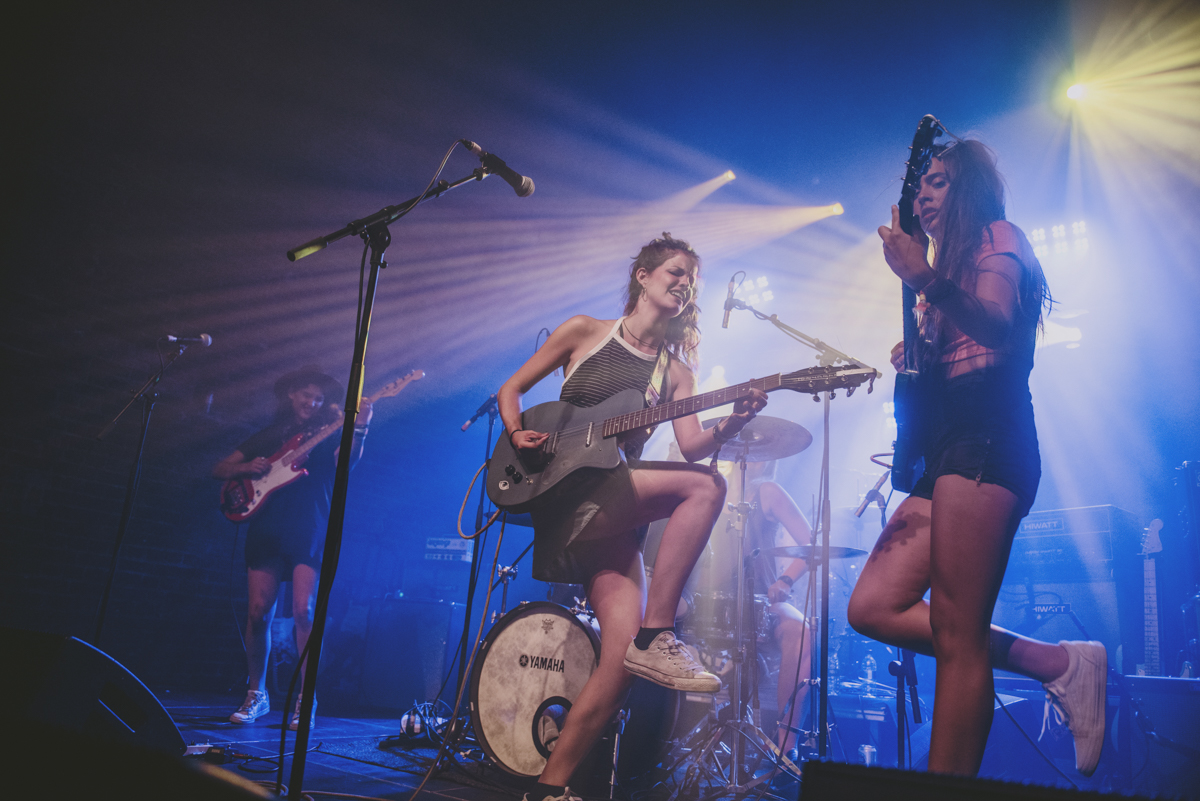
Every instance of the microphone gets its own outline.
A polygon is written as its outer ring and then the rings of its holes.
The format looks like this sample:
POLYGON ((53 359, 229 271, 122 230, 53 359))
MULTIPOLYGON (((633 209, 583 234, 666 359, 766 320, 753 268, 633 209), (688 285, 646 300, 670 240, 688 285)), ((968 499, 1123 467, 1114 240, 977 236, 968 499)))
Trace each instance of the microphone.
POLYGON ((491 413, 497 410, 497 394, 492 394, 487 398, 470 419, 461 426, 461 430, 465 432, 476 420, 486 413, 491 413))
POLYGON ((167 334, 164 338, 167 342, 175 342, 186 345, 191 344, 198 344, 207 347, 211 345, 213 340, 211 336, 205 332, 195 337, 179 337, 167 334))
POLYGON ((867 508, 873 501, 878 503, 882 510, 884 499, 879 490, 885 482, 890 474, 891 470, 887 470, 881 476, 872 489, 866 495, 854 514, 855 517, 861 517, 867 508))
POLYGON ((478 144, 462 138, 459 142, 479 158, 486 172, 498 175, 511 186, 519 197, 526 197, 534 193, 535 187, 533 180, 529 177, 520 175, 496 155, 483 151, 478 144))
POLYGON ((727 296, 724 307, 724 313, 722 325, 722 329, 727 329, 729 322, 731 310, 734 308, 733 304, 735 288, 735 284, 731 277, 728 287, 727 296))

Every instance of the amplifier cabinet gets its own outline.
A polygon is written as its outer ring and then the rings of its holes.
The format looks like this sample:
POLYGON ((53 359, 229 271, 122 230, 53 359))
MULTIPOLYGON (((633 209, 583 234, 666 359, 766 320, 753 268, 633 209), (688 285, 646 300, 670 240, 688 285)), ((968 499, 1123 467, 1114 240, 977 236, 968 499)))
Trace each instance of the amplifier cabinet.
POLYGON ((1134 515, 1111 505, 1033 512, 1022 521, 1014 538, 1011 555, 993 618, 995 624, 1023 635, 1052 642, 1062 639, 1082 639, 1084 634, 1105 644, 1111 665, 1126 673, 1133 673, 1137 664, 1144 662, 1145 632, 1142 559, 1140 553, 1141 529, 1134 515))

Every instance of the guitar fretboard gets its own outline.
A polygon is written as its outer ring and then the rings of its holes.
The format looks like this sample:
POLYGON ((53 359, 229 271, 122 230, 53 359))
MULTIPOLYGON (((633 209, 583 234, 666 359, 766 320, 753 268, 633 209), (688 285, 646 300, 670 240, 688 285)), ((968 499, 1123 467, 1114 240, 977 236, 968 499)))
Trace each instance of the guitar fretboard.
POLYGON ((605 420, 603 425, 602 436, 608 438, 638 429, 647 428, 664 422, 726 404, 750 395, 753 388, 768 392, 782 387, 781 373, 736 385, 642 409, 605 420))

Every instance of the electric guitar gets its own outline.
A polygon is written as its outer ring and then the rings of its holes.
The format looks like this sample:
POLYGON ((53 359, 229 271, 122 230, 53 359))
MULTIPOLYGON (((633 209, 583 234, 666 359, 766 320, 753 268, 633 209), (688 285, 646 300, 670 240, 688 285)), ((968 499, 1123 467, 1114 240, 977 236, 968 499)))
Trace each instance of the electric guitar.
MULTIPOLYGON (((902 295, 904 346, 904 370, 897 374, 894 395, 894 412, 897 428, 891 479, 894 490, 909 493, 922 473, 917 469, 923 461, 925 426, 921 416, 926 405, 921 397, 925 389, 925 383, 919 369, 921 358, 920 330, 916 309, 917 292, 903 284, 902 295)), ((925 115, 920 122, 912 143, 900 200, 898 204, 900 225, 904 233, 913 234, 915 218, 913 207, 922 176, 927 172, 933 157, 933 140, 944 132, 940 124, 932 115, 925 115)))
POLYGON ((1159 533, 1164 525, 1162 520, 1156 518, 1142 534, 1141 553, 1143 559, 1144 637, 1144 655, 1142 664, 1137 665, 1138 675, 1158 676, 1162 674, 1161 668, 1156 570, 1156 561, 1153 554, 1160 553, 1163 549, 1159 533))
POLYGON ((879 373, 871 367, 816 367, 785 374, 777 374, 718 390, 645 408, 644 393, 635 389, 626 390, 593 407, 582 408, 560 401, 542 403, 523 412, 521 427, 551 434, 541 449, 519 452, 512 445, 507 431, 503 432, 489 461, 486 486, 489 497, 497 506, 511 512, 524 512, 536 505, 540 497, 580 468, 615 468, 621 463, 618 436, 646 430, 657 424, 727 404, 750 395, 753 388, 769 392, 783 388, 812 395, 845 387, 850 395, 861 383, 870 382, 868 393, 879 373))
MULTIPOLYGON (((310 434, 300 433, 288 440, 270 459, 270 468, 266 473, 256 477, 244 476, 228 480, 221 488, 221 509, 227 518, 234 522, 243 522, 259 511, 274 492, 309 474, 303 465, 312 449, 333 434, 342 429, 344 416, 339 413, 338 419, 310 434)), ((369 398, 371 404, 382 398, 397 396, 410 382, 424 378, 424 371, 414 370, 404 377, 388 384, 369 398)))

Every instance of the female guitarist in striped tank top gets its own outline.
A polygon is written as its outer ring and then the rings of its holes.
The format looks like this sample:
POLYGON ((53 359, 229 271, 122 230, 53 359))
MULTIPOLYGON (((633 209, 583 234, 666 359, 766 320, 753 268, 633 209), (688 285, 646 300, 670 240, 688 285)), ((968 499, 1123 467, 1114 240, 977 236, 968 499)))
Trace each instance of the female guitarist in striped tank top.
MULTIPOLYGON (((627 460, 613 470, 577 472, 532 511, 535 527, 534 578, 583 585, 601 628, 601 661, 577 699, 530 801, 571 798, 566 786, 572 773, 621 706, 635 674, 675 689, 716 693, 720 679, 702 669, 675 638, 673 623, 683 586, 704 547, 724 503, 726 489, 723 477, 697 465, 638 462, 643 439, 628 439, 622 447, 627 460), (644 525, 669 517, 656 560, 653 585, 647 595, 641 549, 644 525)), ((497 399, 508 437, 517 449, 539 449, 550 435, 522 428, 520 397, 559 366, 566 370, 561 400, 586 408, 633 387, 665 402, 695 395, 695 352, 699 343, 698 310, 693 299, 701 260, 686 242, 665 235, 643 247, 631 266, 623 318, 604 321, 581 315, 568 319, 551 334, 544 345, 500 389, 497 399)), ((738 401, 731 416, 707 431, 694 415, 676 419, 672 426, 682 454, 691 462, 712 455, 767 404, 766 393, 756 390, 751 397, 738 401)))

